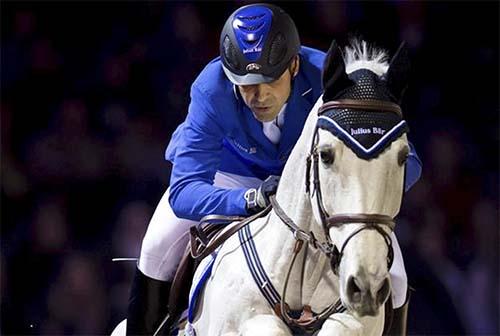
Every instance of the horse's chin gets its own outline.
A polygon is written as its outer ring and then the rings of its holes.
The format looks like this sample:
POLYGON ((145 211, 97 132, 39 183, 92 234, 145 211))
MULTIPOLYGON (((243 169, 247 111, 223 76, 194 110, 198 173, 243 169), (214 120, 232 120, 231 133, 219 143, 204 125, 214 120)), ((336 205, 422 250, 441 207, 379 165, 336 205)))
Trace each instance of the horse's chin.
POLYGON ((374 299, 368 298, 355 303, 349 301, 343 298, 341 298, 342 303, 349 313, 353 315, 358 318, 369 316, 373 317, 378 315, 381 307, 385 304, 385 302, 381 304, 377 304, 374 299))
POLYGON ((372 302, 360 302, 362 303, 357 303, 353 305, 350 305, 350 311, 355 317, 359 317, 359 318, 368 316, 372 316, 373 317, 378 315, 380 310, 380 305, 375 304, 372 302))

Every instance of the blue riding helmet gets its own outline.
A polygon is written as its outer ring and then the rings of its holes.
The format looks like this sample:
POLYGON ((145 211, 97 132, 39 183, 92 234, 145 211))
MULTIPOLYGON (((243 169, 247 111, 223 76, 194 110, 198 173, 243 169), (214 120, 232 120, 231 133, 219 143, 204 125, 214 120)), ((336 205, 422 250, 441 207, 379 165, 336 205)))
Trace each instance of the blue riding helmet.
POLYGON ((247 85, 271 82, 279 78, 287 68, 294 56, 298 54, 300 47, 299 36, 295 25, 290 16, 277 6, 268 4, 253 4, 239 8, 228 18, 222 30, 220 41, 220 52, 224 72, 230 81, 236 85, 247 85))

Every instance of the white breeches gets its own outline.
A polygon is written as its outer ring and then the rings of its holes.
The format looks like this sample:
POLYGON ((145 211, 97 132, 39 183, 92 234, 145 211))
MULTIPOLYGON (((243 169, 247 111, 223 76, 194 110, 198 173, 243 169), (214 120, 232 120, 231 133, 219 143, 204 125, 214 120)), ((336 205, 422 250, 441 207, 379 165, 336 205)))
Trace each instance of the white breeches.
MULTIPOLYGON (((197 222, 185 219, 178 218, 174 213, 168 201, 169 195, 169 188, 162 197, 152 217, 142 243, 141 253, 138 266, 142 273, 152 278, 163 281, 172 280, 173 277, 184 252, 189 238, 189 231, 190 227, 196 225, 197 222)), ((228 189, 235 188, 255 188, 259 186, 262 181, 257 178, 247 177, 219 172, 215 175, 214 184, 215 186, 228 189)))
MULTIPOLYGON (((189 231, 190 227, 197 224, 197 222, 185 219, 178 218, 172 210, 168 200, 169 196, 169 188, 162 197, 152 217, 143 241, 138 266, 141 272, 152 278, 163 281, 171 281, 179 264, 186 246, 189 239, 189 231)), ((392 287, 392 297, 394 309, 399 307, 406 301, 407 285, 407 278, 401 251, 396 236, 392 232, 391 237, 394 250, 394 261, 390 271, 392 287)), ((215 176, 214 185, 223 188, 257 188, 262 181, 256 178, 242 176, 219 172, 215 176)))

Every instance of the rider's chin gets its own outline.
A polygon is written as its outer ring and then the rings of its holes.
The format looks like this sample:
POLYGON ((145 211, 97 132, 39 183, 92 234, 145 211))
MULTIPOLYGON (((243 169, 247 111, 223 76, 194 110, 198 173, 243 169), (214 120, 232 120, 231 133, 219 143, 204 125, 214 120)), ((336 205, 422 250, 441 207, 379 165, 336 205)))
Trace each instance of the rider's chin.
POLYGON ((271 112, 271 107, 269 107, 262 109, 263 108, 256 109, 258 108, 254 108, 253 111, 252 111, 256 119, 257 119, 261 122, 267 122, 272 121, 277 117, 272 113, 271 112))

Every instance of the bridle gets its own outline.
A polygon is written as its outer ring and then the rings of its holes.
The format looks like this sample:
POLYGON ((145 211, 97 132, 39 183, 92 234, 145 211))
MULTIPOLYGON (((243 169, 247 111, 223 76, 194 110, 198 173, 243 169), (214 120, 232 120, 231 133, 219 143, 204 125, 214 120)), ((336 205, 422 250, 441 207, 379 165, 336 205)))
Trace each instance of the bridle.
MULTIPOLYGON (((321 222, 327 242, 333 247, 330 257, 332 268, 337 275, 338 270, 344 250, 350 240, 356 235, 362 231, 367 230, 376 230, 384 239, 388 248, 387 262, 389 270, 392 265, 394 257, 394 253, 390 236, 381 226, 387 226, 392 233, 395 227, 395 223, 393 218, 389 216, 381 214, 341 214, 329 215, 324 206, 319 177, 319 155, 317 146, 319 139, 318 132, 319 128, 316 126, 310 151, 307 158, 306 179, 306 192, 312 197, 316 194, 316 200, 321 222), (329 228, 350 224, 357 224, 359 223, 364 224, 360 228, 351 233, 344 242, 340 250, 332 243, 329 233, 329 228), (313 171, 312 192, 310 189, 310 183, 311 179, 310 175, 311 167, 313 171)), ((318 116, 322 115, 327 111, 333 109, 349 109, 379 112, 390 112, 402 117, 402 113, 400 107, 396 104, 391 102, 378 100, 366 100, 342 99, 341 100, 331 101, 324 104, 318 109, 318 116)))
MULTIPOLYGON (((333 303, 318 314, 313 315, 309 306, 305 306, 301 318, 295 319, 290 316, 288 306, 285 301, 285 296, 289 277, 297 256, 305 243, 323 252, 329 259, 333 271, 337 275, 342 256, 347 245, 352 238, 364 230, 376 230, 383 238, 388 248, 387 261, 388 270, 392 265, 394 258, 394 252, 390 235, 382 227, 387 226, 391 233, 395 227, 394 217, 382 214, 349 213, 329 215, 324 206, 319 177, 319 159, 318 146, 319 138, 318 131, 320 127, 316 126, 306 164, 306 191, 310 198, 316 196, 316 202, 320 217, 321 223, 326 241, 322 242, 316 239, 312 232, 307 232, 299 228, 283 210, 274 196, 269 197, 274 211, 281 220, 292 232, 296 241, 294 252, 284 283, 280 305, 274 309, 291 328, 298 328, 308 332, 318 329, 329 316, 343 307, 339 300, 333 303), (364 224, 359 228, 351 233, 343 243, 339 250, 332 241, 329 234, 329 229, 333 227, 339 227, 351 224, 364 224), (312 191, 311 188, 311 169, 312 171, 312 191)), ((401 108, 396 104, 391 102, 378 100, 363 100, 341 99, 325 103, 318 109, 318 116, 322 115, 327 111, 333 109, 351 109, 378 112, 390 112, 402 117, 401 108)))

